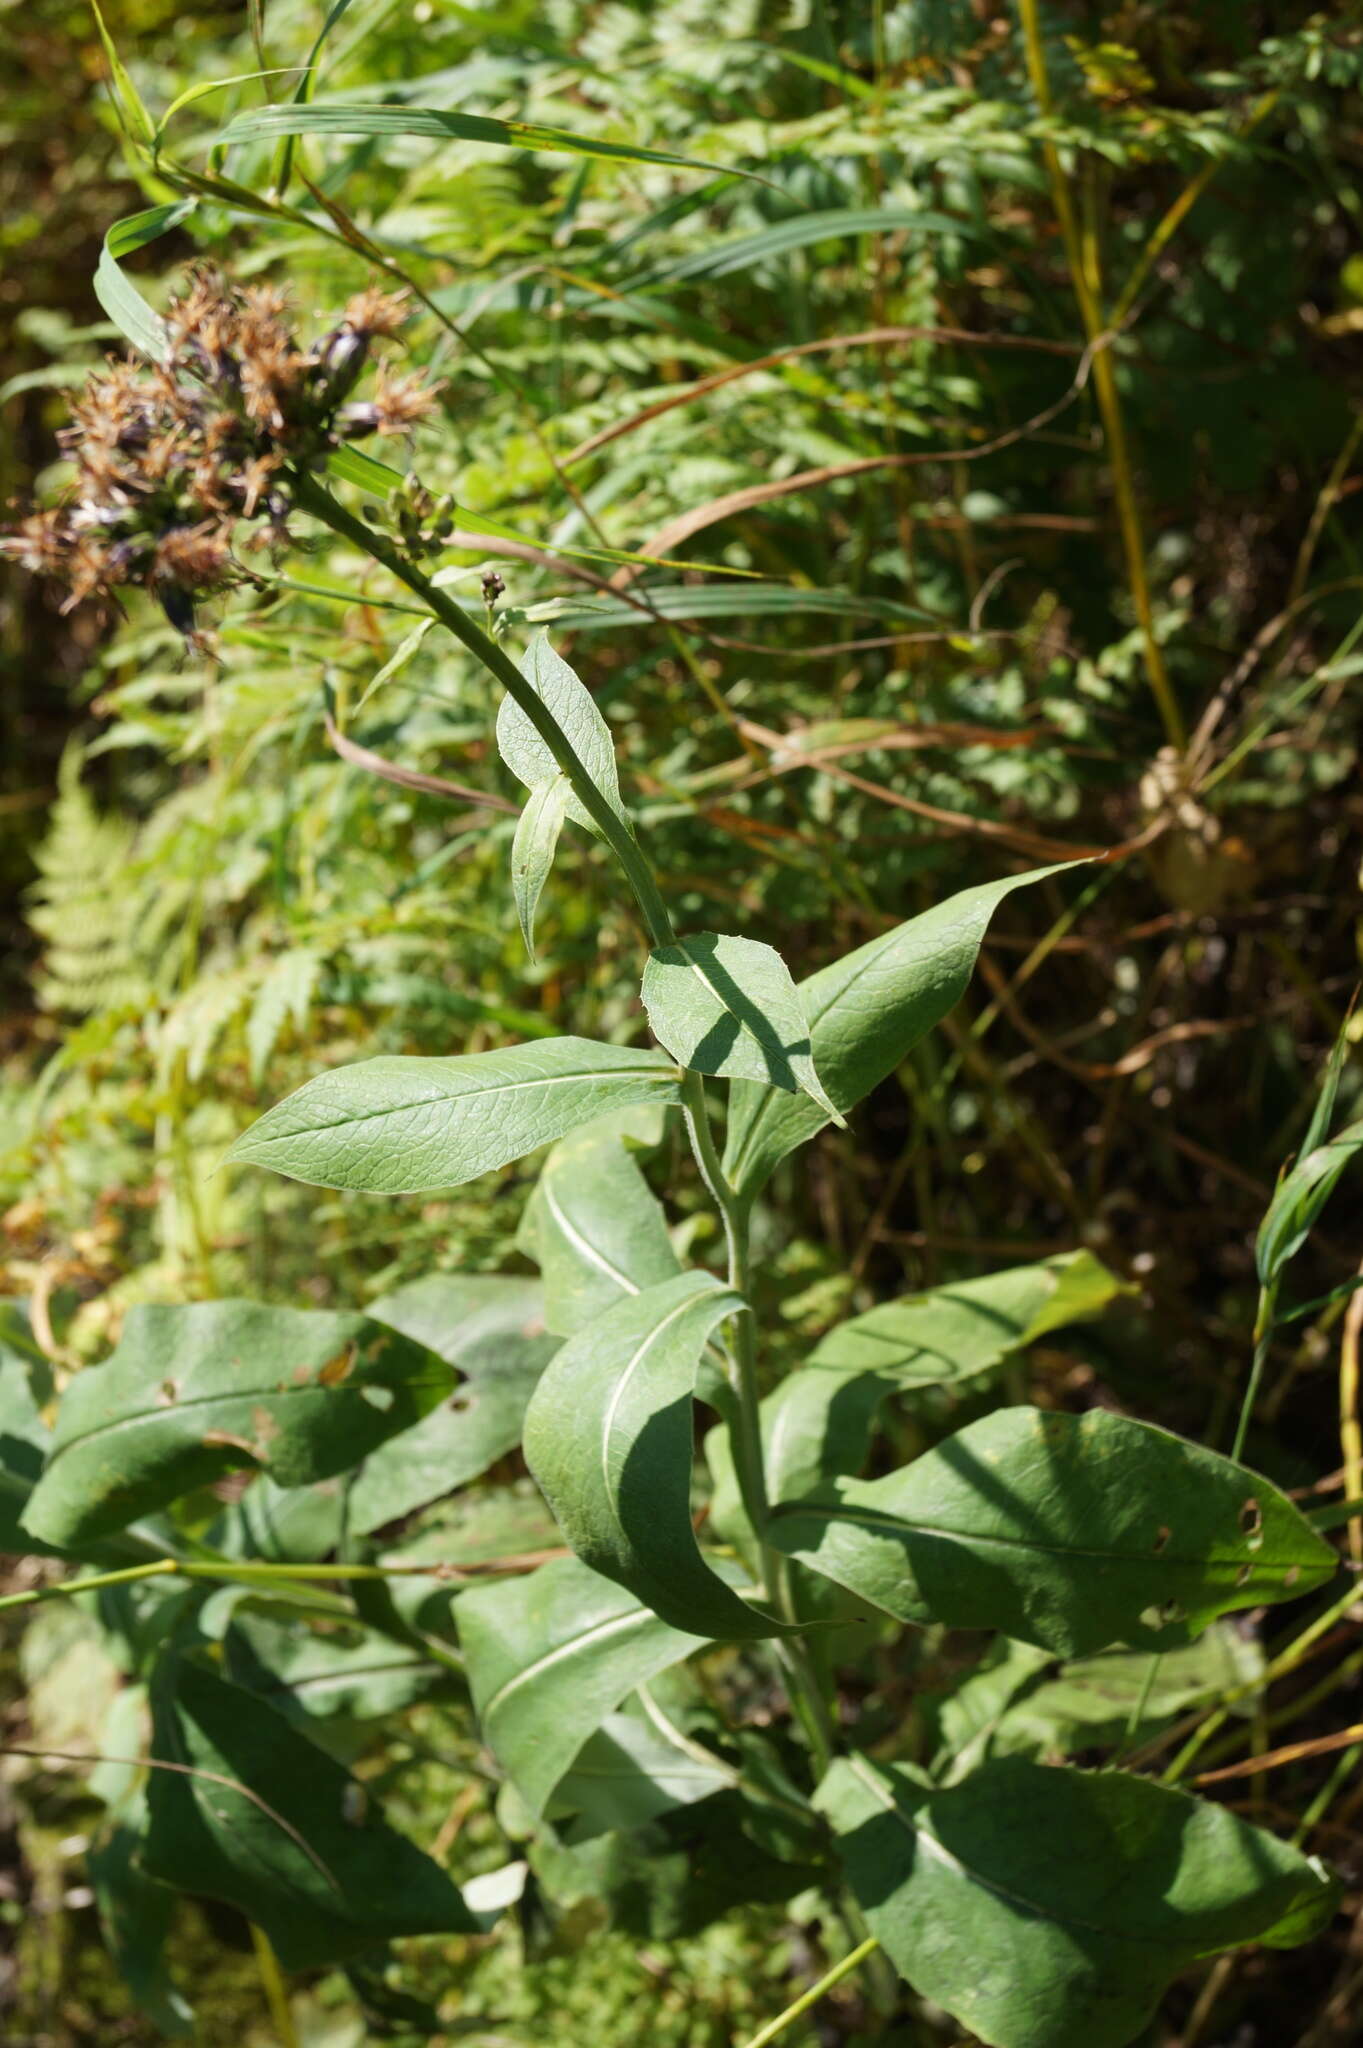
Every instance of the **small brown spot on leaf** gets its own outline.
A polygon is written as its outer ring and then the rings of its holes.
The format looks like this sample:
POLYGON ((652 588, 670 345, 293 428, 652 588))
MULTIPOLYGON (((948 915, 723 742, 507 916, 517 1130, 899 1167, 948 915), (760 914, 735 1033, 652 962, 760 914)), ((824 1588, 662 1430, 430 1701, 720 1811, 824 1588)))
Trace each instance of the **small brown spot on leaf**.
POLYGON ((256 1454, 263 1458, 267 1456, 269 1444, 279 1433, 279 1425, 269 1410, 262 1406, 257 1406, 252 1411, 252 1425, 256 1440, 256 1454))
POLYGON ((1236 1573, 1234 1582, 1237 1588, 1241 1588, 1249 1582, 1253 1575, 1253 1566, 1247 1562, 1240 1566, 1236 1573))
POLYGON ((1239 1520, 1242 1531, 1251 1536, 1259 1532, 1262 1526, 1262 1513, 1258 1499, 1252 1496, 1243 1503, 1239 1513, 1239 1520))
POLYGON ((175 1405, 180 1395, 180 1383, 172 1378, 168 1378, 161 1383, 156 1396, 158 1405, 167 1406, 175 1405))
MULTIPOLYGON (((349 1375, 355 1363, 355 1346, 349 1345, 321 1368, 317 1375, 318 1383, 330 1387, 343 1382, 349 1375)), ((374 1351, 371 1346, 371 1358, 374 1351)))
POLYGON ((1284 1586, 1289 1588, 1295 1586, 1301 1575, 1300 1566, 1292 1565, 1285 1571, 1283 1580, 1284 1586))
POLYGON ((201 1439, 206 1448, 228 1448, 241 1452, 254 1462, 259 1457, 255 1446, 244 1438, 223 1430, 208 1430, 201 1439))
POLYGON ((1171 1539, 1171 1529, 1166 1525, 1161 1525, 1157 1533, 1154 1545, 1154 1553, 1158 1555, 1164 1551, 1171 1539))

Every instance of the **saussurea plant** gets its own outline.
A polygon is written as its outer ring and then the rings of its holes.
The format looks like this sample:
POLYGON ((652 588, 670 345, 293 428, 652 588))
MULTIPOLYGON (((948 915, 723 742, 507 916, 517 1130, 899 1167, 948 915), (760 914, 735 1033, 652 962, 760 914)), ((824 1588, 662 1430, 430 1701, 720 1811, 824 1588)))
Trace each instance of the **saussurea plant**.
MULTIPOLYGON (((1277 1487, 1236 1460, 1100 1406, 1075 1414, 1004 1398, 1005 1362, 1049 1331, 1098 1314, 1122 1286, 1085 1250, 886 1303, 841 1324, 764 1397, 751 1278, 751 1220, 775 1167, 831 1122, 840 1125, 961 997, 995 907, 1036 872, 966 890, 797 982, 773 948, 747 936, 681 930, 622 795, 610 731, 589 690, 541 635, 517 658, 427 572, 420 525, 347 510, 320 472, 350 434, 411 418, 423 394, 352 397, 373 334, 393 326, 393 304, 366 295, 320 345, 300 348, 279 304, 203 285, 171 318, 168 360, 145 380, 118 370, 86 411, 76 501, 25 530, 27 558, 72 569, 77 589, 147 581, 188 627, 192 601, 230 578, 239 523, 308 515, 401 582, 501 686, 500 755, 528 792, 512 846, 512 890, 527 943, 565 821, 597 835, 634 899, 647 948, 640 991, 654 1046, 555 1037, 462 1057, 381 1057, 325 1071, 258 1119, 229 1156, 318 1186, 407 1196, 454 1187, 546 1148, 521 1238, 541 1277, 432 1275, 351 1315, 227 1300, 133 1309, 111 1358, 71 1379, 54 1411, 46 1361, 16 1306, 2 1329, 6 1476, 0 1544, 82 1567, 7 1604, 75 1594, 96 1608, 130 1676, 104 1747, 139 1761, 142 1704, 149 1706, 148 1770, 104 1773, 110 1817, 90 1861, 111 1944, 140 1999, 169 2033, 191 2025, 159 1954, 170 1887, 239 1906, 288 1970, 340 1963, 380 2013, 382 1948, 396 1936, 484 1931, 527 1896, 603 1899, 620 1924, 670 1935, 745 1902, 821 1898, 828 1985, 863 1968, 875 2029, 907 1998, 929 2001, 996 2048, 1119 2048, 1146 2030, 1168 1983, 1191 1963, 1247 1943, 1299 1944, 1329 1921, 1338 1887, 1319 1863, 1221 1805, 1122 1765, 1180 1714, 1248 1696, 1270 1671, 1224 1615, 1324 1593, 1300 1643, 1341 1613, 1335 1550, 1277 1487), (455 1768, 496 1780, 506 1864, 462 1887, 377 1810, 335 1732, 440 1697, 464 1703, 472 1736, 455 1768), (992 1631, 992 1646, 905 1724, 862 1710, 845 1674, 946 1630, 992 1631), (641 1165, 679 1117, 723 1231, 726 1271, 685 1264, 641 1165), (465 1489, 520 1445, 535 1484, 465 1489), (696 1406, 707 1410, 705 1515, 696 1514, 696 1406), (210 1489, 234 1473, 250 1480, 229 1506, 210 1489)), ((1299 1247, 1358 1137, 1326 1141, 1336 1068, 1308 1150, 1265 1223, 1263 1329, 1271 1330, 1283 1263, 1299 1247)), ((772 2040, 812 2002, 807 1994, 757 2037, 772 2040)))

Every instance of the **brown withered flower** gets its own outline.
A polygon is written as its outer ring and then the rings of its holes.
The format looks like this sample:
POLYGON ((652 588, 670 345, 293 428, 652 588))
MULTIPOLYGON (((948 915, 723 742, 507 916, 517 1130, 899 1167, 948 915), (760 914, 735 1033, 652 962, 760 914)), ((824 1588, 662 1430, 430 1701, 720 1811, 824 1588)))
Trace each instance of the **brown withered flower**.
POLYGON ((258 529, 247 540, 286 543, 292 473, 319 466, 340 444, 369 434, 404 434, 434 410, 438 392, 416 376, 396 376, 382 360, 376 364, 372 397, 351 401, 377 341, 396 335, 407 315, 407 296, 367 288, 349 300, 336 326, 306 347, 298 337, 286 295, 268 284, 236 289, 213 270, 201 270, 166 311, 166 359, 145 369, 112 358, 77 398, 59 440, 75 469, 72 488, 59 506, 30 515, 0 540, 0 550, 28 569, 66 585, 68 606, 139 584, 156 594, 174 625, 193 639, 196 601, 225 588, 242 574, 234 552, 244 525, 258 529))

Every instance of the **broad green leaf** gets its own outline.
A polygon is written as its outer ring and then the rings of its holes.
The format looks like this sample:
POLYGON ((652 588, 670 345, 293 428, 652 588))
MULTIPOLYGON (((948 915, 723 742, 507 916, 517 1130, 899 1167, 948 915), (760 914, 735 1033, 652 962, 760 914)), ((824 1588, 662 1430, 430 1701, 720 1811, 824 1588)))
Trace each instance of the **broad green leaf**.
POLYGON ((1258 1235, 1256 1246, 1256 1265, 1261 1284, 1273 1282, 1306 1241, 1345 1168, 1363 1149, 1363 1118, 1306 1153, 1279 1183, 1258 1235))
POLYGON ((451 1370, 429 1350, 366 1316, 279 1309, 241 1300, 173 1306, 138 1305, 129 1312, 120 1343, 107 1361, 78 1374, 61 1401, 48 1464, 24 1515, 24 1526, 51 1543, 81 1543, 119 1529, 145 1513, 238 1468, 258 1466, 285 1487, 304 1486, 347 1469, 372 1448, 421 1418, 450 1389, 451 1370))
POLYGON ((370 1795, 346 1770, 256 1695, 185 1659, 170 1661, 157 1688, 153 1754, 184 1770, 151 1772, 148 1791, 149 1827, 141 1858, 147 1873, 164 1885, 232 1903, 264 1930, 286 1969, 309 1969, 367 1951, 401 1935, 475 1931, 476 1924, 446 1873, 373 1811, 370 1795))
POLYGON ((285 1618, 244 1606, 235 1615, 225 1640, 228 1675, 298 1724, 344 1715, 353 1720, 377 1719, 396 1714, 451 1680, 450 1664, 412 1644, 400 1642, 367 1628, 330 1624, 325 1635, 304 1625, 296 1615, 285 1618))
MULTIPOLYGON (((727 168, 670 152, 583 137, 569 131, 531 123, 402 104, 316 101, 308 105, 268 105, 241 112, 212 139, 214 146, 268 140, 287 135, 314 135, 322 137, 414 136, 485 143, 528 151, 573 154, 633 163, 645 163, 714 172, 727 168)), ((730 167, 729 176, 753 175, 730 167)))
POLYGON ((463 1057, 384 1056, 320 1074, 272 1108, 238 1139, 227 1156, 322 1186, 398 1194, 454 1187, 517 1159, 600 1114, 640 1102, 680 1102, 680 1077, 674 1065, 655 1052, 564 1036, 463 1057))
POLYGON ((138 352, 159 363, 166 358, 169 331, 124 274, 120 266, 123 259, 179 225, 196 209, 197 201, 188 199, 150 208, 116 222, 107 231, 93 281, 95 296, 106 313, 138 352))
POLYGON ((693 1398, 697 1368, 709 1338, 725 1318, 747 1310, 742 1297, 702 1271, 689 1271, 618 1303, 567 1341, 546 1370, 527 1410, 524 1437, 526 1459, 573 1551, 596 1571, 621 1583, 676 1629, 720 1639, 751 1639, 775 1634, 781 1625, 747 1604, 703 1561, 692 1526, 693 1398))
POLYGON ((1253 1941, 1286 1948, 1308 1940, 1328 1922, 1339 1890, 1316 1862, 1220 1806, 1118 1771, 1088 1774, 1012 1758, 985 1765, 956 1787, 932 1788, 902 1766, 876 1766, 861 1757, 836 1761, 815 1798, 836 1832, 851 1888, 890 1958, 919 1995, 940 2005, 991 2048, 1125 2048, 1153 2014, 1168 1983, 1191 1962, 1253 1941))
POLYGON ((618 1585, 596 1574, 575 1558, 563 1558, 521 1577, 474 1588, 460 1596, 457 1605, 459 1634, 482 1735, 532 1811, 540 1813, 587 1740, 631 1691, 706 1645, 704 1639, 669 1627, 618 1585))
POLYGON ((689 936, 651 953, 643 976, 642 995, 654 1035, 682 1065, 708 1075, 766 1083, 790 1093, 801 1091, 838 1124, 846 1123, 825 1093, 814 1069, 808 1028, 799 993, 782 958, 771 946, 737 937, 707 933, 689 936))
POLYGON ((532 962, 535 958, 534 929, 538 903, 550 871, 571 791, 565 775, 559 773, 533 788, 520 814, 513 839, 511 859, 513 894, 526 950, 532 962))
POLYGON ((545 1330, 540 1290, 535 1281, 513 1276, 430 1274, 371 1305, 375 1318, 429 1348, 457 1369, 461 1379, 452 1394, 414 1427, 389 1440, 366 1459, 350 1490, 350 1527, 363 1535, 469 1483, 517 1445, 529 1396, 558 1344, 545 1330))
MULTIPOLYGON (((555 719, 589 780, 622 821, 628 822, 620 794, 614 744, 609 727, 591 695, 574 671, 553 649, 542 632, 532 640, 520 664, 522 674, 555 719)), ((563 779, 559 763, 524 711, 508 694, 499 707, 496 730, 499 750, 507 767, 533 792, 563 779)), ((596 834, 598 826, 570 789, 561 794, 565 816, 596 834)))
POLYGON ((671 1738, 651 1721, 623 1712, 610 1714, 584 1746, 555 1792, 549 1816, 564 1841, 579 1842, 612 1830, 638 1828, 666 1813, 733 1787, 738 1774, 718 1757, 708 1758, 695 1747, 671 1738), (565 1827, 562 1816, 573 1817, 565 1827))
MULTIPOLYGON (((1063 863, 968 889, 833 963, 800 984, 815 1064, 829 1097, 845 1114, 890 1072, 960 998, 971 975, 987 925, 998 903, 1015 889, 1066 869, 1063 863)), ((782 1158, 815 1133, 828 1119, 813 1101, 749 1081, 738 1081, 732 1087, 724 1169, 745 1196, 756 1192, 782 1158)))
POLYGON ((51 1380, 48 1366, 34 1340, 25 1309, 18 1302, 0 1301, 0 1552, 19 1555, 34 1548, 33 1536, 21 1527, 21 1515, 40 1476, 51 1442, 51 1432, 39 1405, 51 1397, 51 1380))
POLYGON ((544 1284, 545 1320, 551 1330, 569 1337, 619 1301, 675 1277, 681 1269, 666 1228, 663 1212, 616 1129, 591 1125, 561 1141, 549 1154, 527 1209, 524 1248, 540 1266, 544 1284))
MULTIPOLYGON (((836 1474, 855 1475, 864 1465, 876 1412, 886 1397, 918 1387, 961 1388, 1054 1329, 1098 1314, 1127 1287, 1085 1249, 971 1280, 951 1283, 879 1306, 836 1327, 819 1342, 806 1365, 787 1376, 761 1404, 768 1496, 772 1503, 797 1499, 836 1474)), ((727 1432, 714 1431, 705 1449, 717 1485, 711 1515, 720 1529, 733 1528, 738 1501, 727 1432)))
POLYGON ((184 2038, 194 2032, 195 2013, 175 1989, 168 1973, 166 1951, 173 1910, 173 1894, 145 1874, 137 1861, 145 1825, 145 1802, 140 1792, 124 1803, 107 1830, 92 1843, 86 1855, 86 1865, 109 1955, 137 2007, 165 2037, 184 2038))
POLYGON ((1068 1656, 1081 1656, 1115 1642, 1162 1647, 1187 1641, 1216 1616, 1234 1609, 1289 1599, 1328 1582, 1338 1566, 1335 1555, 1279 1490, 1241 1465, 1155 1427, 1097 1409, 1079 1417, 1016 1406, 982 1418, 899 1471, 869 1482, 843 1479, 820 1496, 786 1504, 773 1513, 768 1540, 904 1622, 993 1629, 1068 1656))

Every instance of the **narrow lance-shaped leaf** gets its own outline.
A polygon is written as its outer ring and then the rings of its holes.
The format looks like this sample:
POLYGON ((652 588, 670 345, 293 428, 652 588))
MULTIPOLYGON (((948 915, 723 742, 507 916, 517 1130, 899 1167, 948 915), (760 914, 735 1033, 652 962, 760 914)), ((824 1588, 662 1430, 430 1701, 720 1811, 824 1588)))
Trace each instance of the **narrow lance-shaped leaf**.
POLYGON ((371 136, 415 136, 484 143, 523 150, 562 153, 715 172, 726 168, 733 177, 753 175, 678 154, 581 136, 555 127, 404 104, 317 101, 310 104, 278 104, 254 108, 238 115, 212 139, 215 146, 299 135, 360 137, 371 136))
POLYGON ((836 1832, 851 1888, 888 1955, 919 1995, 943 2007, 990 2048, 1126 2048, 1153 2013, 1168 1983, 1191 1962, 1253 1941, 1286 1948, 1307 1941, 1325 1925, 1337 1904, 1338 1887, 1315 1862, 1224 1808, 1122 1772, 1083 1773, 1011 1757, 983 1766, 951 1789, 934 1788, 900 1765, 875 1765, 860 1757, 836 1761, 815 1798, 836 1832))
MULTIPOLYGON (((591 695, 573 669, 554 650, 542 632, 533 639, 520 664, 522 674, 555 719, 590 782, 622 821, 629 822, 620 794, 614 745, 610 730, 591 695)), ((499 750, 506 765, 533 792, 562 778, 561 766, 524 711, 508 694, 499 707, 496 727, 499 750)), ((600 829, 580 800, 568 789, 562 798, 566 816, 594 833, 600 829)))
POLYGON ((259 1165, 316 1185, 403 1194, 460 1185, 524 1155, 602 1113, 648 1101, 664 1104, 680 1101, 680 1077, 674 1065, 657 1053, 565 1036, 462 1057, 385 1056, 320 1074, 267 1112, 238 1139, 227 1158, 259 1165))
MULTIPOLYGON (((999 902, 1013 890, 1065 870, 1067 862, 966 890, 835 962, 800 984, 815 1065, 830 1099, 845 1113, 891 1072, 919 1040, 955 1006, 969 981, 988 922, 999 902)), ((812 1100, 741 1079, 732 1087, 724 1169, 743 1195, 755 1193, 783 1157, 815 1133, 828 1118, 812 1100)))
POLYGON ((571 792, 565 776, 559 774, 533 788, 518 820, 512 844, 511 865, 514 901, 526 949, 531 960, 535 959, 534 930, 538 903, 550 871, 571 792))
POLYGON ((999 1630, 1067 1656, 1083 1655, 1117 1641, 1160 1648, 1185 1641, 1221 1613, 1293 1597, 1329 1581, 1337 1557, 1279 1490, 1238 1464, 1152 1426, 1097 1409, 1079 1417, 1016 1406, 981 1419, 899 1471, 873 1481, 842 1480, 824 1493, 776 1509, 767 1530, 770 1542, 903 1621, 999 1630))
POLYGON ((520 1244, 542 1269, 545 1319, 548 1329, 569 1337, 618 1301, 676 1276, 681 1270, 661 1209, 611 1118, 571 1134, 551 1150, 527 1209, 520 1244))
POLYGON ((1346 1167, 1363 1151, 1363 1118, 1308 1151, 1281 1180, 1259 1230, 1256 1246, 1256 1265, 1261 1284, 1269 1285, 1302 1247, 1346 1167))
POLYGON ((682 1065, 708 1075, 765 1083, 789 1093, 802 1092, 839 1125, 846 1122, 822 1088, 811 1053, 809 1028, 799 993, 781 956, 770 946, 737 937, 707 933, 689 936, 651 953, 643 978, 642 995, 654 1035, 682 1065))
POLYGON ((527 1461, 572 1549, 595 1570, 625 1586, 665 1621, 690 1633, 722 1639, 758 1638, 776 1633, 781 1624, 751 1607, 715 1574, 700 1554, 691 1520, 690 1493, 693 1459, 693 1397, 697 1368, 710 1335, 726 1317, 747 1310, 741 1297, 704 1272, 691 1271, 616 1304, 566 1343, 546 1370, 527 1411, 524 1444, 527 1461))
POLYGON ((533 1812, 540 1813, 586 1742, 628 1693, 705 1645, 705 1639, 669 1627, 627 1591, 573 1558, 562 1558, 523 1576, 468 1591, 457 1602, 459 1635, 482 1735, 533 1812))
POLYGON ((236 1468, 258 1466, 285 1487, 303 1487, 348 1469, 363 1455, 429 1412, 453 1384, 450 1367, 424 1346, 365 1316, 302 1311, 229 1300, 176 1306, 138 1305, 129 1312, 120 1343, 108 1360, 77 1375, 62 1400, 46 1469, 28 1505, 23 1525, 50 1542, 66 1545, 100 1537, 236 1468))
POLYGON ((107 231, 93 281, 95 295, 106 314, 139 352, 157 362, 164 361, 169 340, 166 326, 127 278, 120 266, 123 259, 184 222, 195 209, 197 201, 188 199, 147 209, 114 223, 107 231))
POLYGON ((182 1769, 150 1772, 148 1796, 150 1825, 141 1860, 149 1875, 178 1889, 232 1903, 264 1930, 287 1969, 307 1969, 356 1955, 403 1934, 477 1931, 460 1894, 439 1866, 373 1812, 369 1794, 347 1771, 257 1696, 186 1660, 174 1659, 162 1671, 156 1697, 154 1754, 182 1769))

